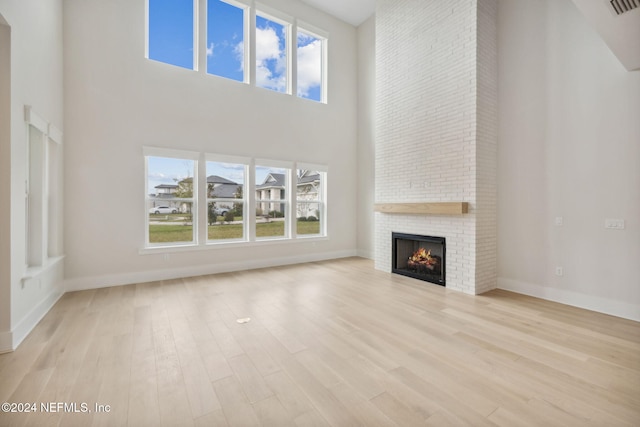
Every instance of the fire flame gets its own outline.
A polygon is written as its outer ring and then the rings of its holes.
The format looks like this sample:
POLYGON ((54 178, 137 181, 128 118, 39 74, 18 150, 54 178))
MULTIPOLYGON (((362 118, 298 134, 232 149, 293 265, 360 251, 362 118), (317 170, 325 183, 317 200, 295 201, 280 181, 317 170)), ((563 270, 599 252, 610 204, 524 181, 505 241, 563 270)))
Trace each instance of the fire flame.
POLYGON ((428 251, 423 248, 419 248, 409 259, 410 261, 415 262, 430 264, 434 264, 438 261, 437 260, 431 256, 430 250, 428 250, 428 251))

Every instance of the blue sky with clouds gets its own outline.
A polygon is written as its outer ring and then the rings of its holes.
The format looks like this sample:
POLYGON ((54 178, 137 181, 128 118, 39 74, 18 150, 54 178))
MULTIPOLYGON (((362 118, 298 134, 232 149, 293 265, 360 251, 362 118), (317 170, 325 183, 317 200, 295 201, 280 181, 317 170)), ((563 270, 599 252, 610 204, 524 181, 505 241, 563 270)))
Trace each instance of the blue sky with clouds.
MULTIPOLYGON (((150 194, 155 192, 155 186, 163 184, 175 184, 179 181, 186 178, 193 177, 195 173, 195 165, 194 161, 181 159, 157 157, 148 157, 147 164, 148 189, 150 194)), ((216 162, 208 161, 206 164, 206 176, 217 175, 230 180, 238 184, 244 184, 244 165, 224 162, 216 162)), ((261 184, 269 173, 284 173, 285 169, 256 165, 256 184, 261 184)))
MULTIPOLYGON (((149 58, 193 70, 194 42, 194 8, 192 0, 149 0, 149 58)), ((239 81, 244 81, 244 54, 247 44, 244 38, 244 27, 243 9, 220 0, 208 0, 206 49, 208 73, 239 81)), ((256 86, 280 92, 286 92, 287 61, 286 26, 256 11, 256 86)), ((297 76, 298 96, 317 101, 321 101, 322 57, 322 41, 299 28, 297 40, 297 76)))

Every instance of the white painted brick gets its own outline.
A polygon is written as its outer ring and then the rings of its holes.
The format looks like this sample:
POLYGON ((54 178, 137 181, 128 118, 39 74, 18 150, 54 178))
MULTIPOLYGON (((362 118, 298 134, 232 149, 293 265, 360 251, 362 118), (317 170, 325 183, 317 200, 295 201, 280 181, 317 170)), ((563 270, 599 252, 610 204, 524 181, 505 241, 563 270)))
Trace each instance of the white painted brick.
POLYGON ((496 204, 497 142, 496 0, 378 0, 376 10, 376 56, 377 60, 376 127, 376 202, 466 201, 470 203, 470 213, 459 217, 375 214, 375 268, 391 271, 391 231, 440 236, 447 238, 447 287, 469 293, 480 293, 496 287, 496 204))

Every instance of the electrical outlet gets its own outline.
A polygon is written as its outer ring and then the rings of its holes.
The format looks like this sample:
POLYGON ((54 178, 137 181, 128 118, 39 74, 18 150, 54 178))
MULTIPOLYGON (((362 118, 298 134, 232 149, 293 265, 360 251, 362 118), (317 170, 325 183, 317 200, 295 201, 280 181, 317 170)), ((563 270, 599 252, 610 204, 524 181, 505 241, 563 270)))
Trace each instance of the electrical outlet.
POLYGON ((555 274, 560 277, 563 276, 563 267, 557 266, 555 270, 555 274))
POLYGON ((608 218, 606 219, 605 220, 605 228, 610 229, 624 229, 625 227, 625 223, 624 219, 618 219, 608 218))

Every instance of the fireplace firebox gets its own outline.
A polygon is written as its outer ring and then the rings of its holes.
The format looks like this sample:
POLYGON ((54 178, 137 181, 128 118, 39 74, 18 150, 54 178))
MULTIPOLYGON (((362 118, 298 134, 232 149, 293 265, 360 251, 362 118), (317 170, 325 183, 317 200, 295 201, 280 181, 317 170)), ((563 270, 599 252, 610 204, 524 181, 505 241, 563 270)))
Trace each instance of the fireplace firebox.
POLYGON ((410 234, 398 233, 392 232, 392 272, 443 286, 445 286, 445 268, 446 242, 445 238, 410 234))

